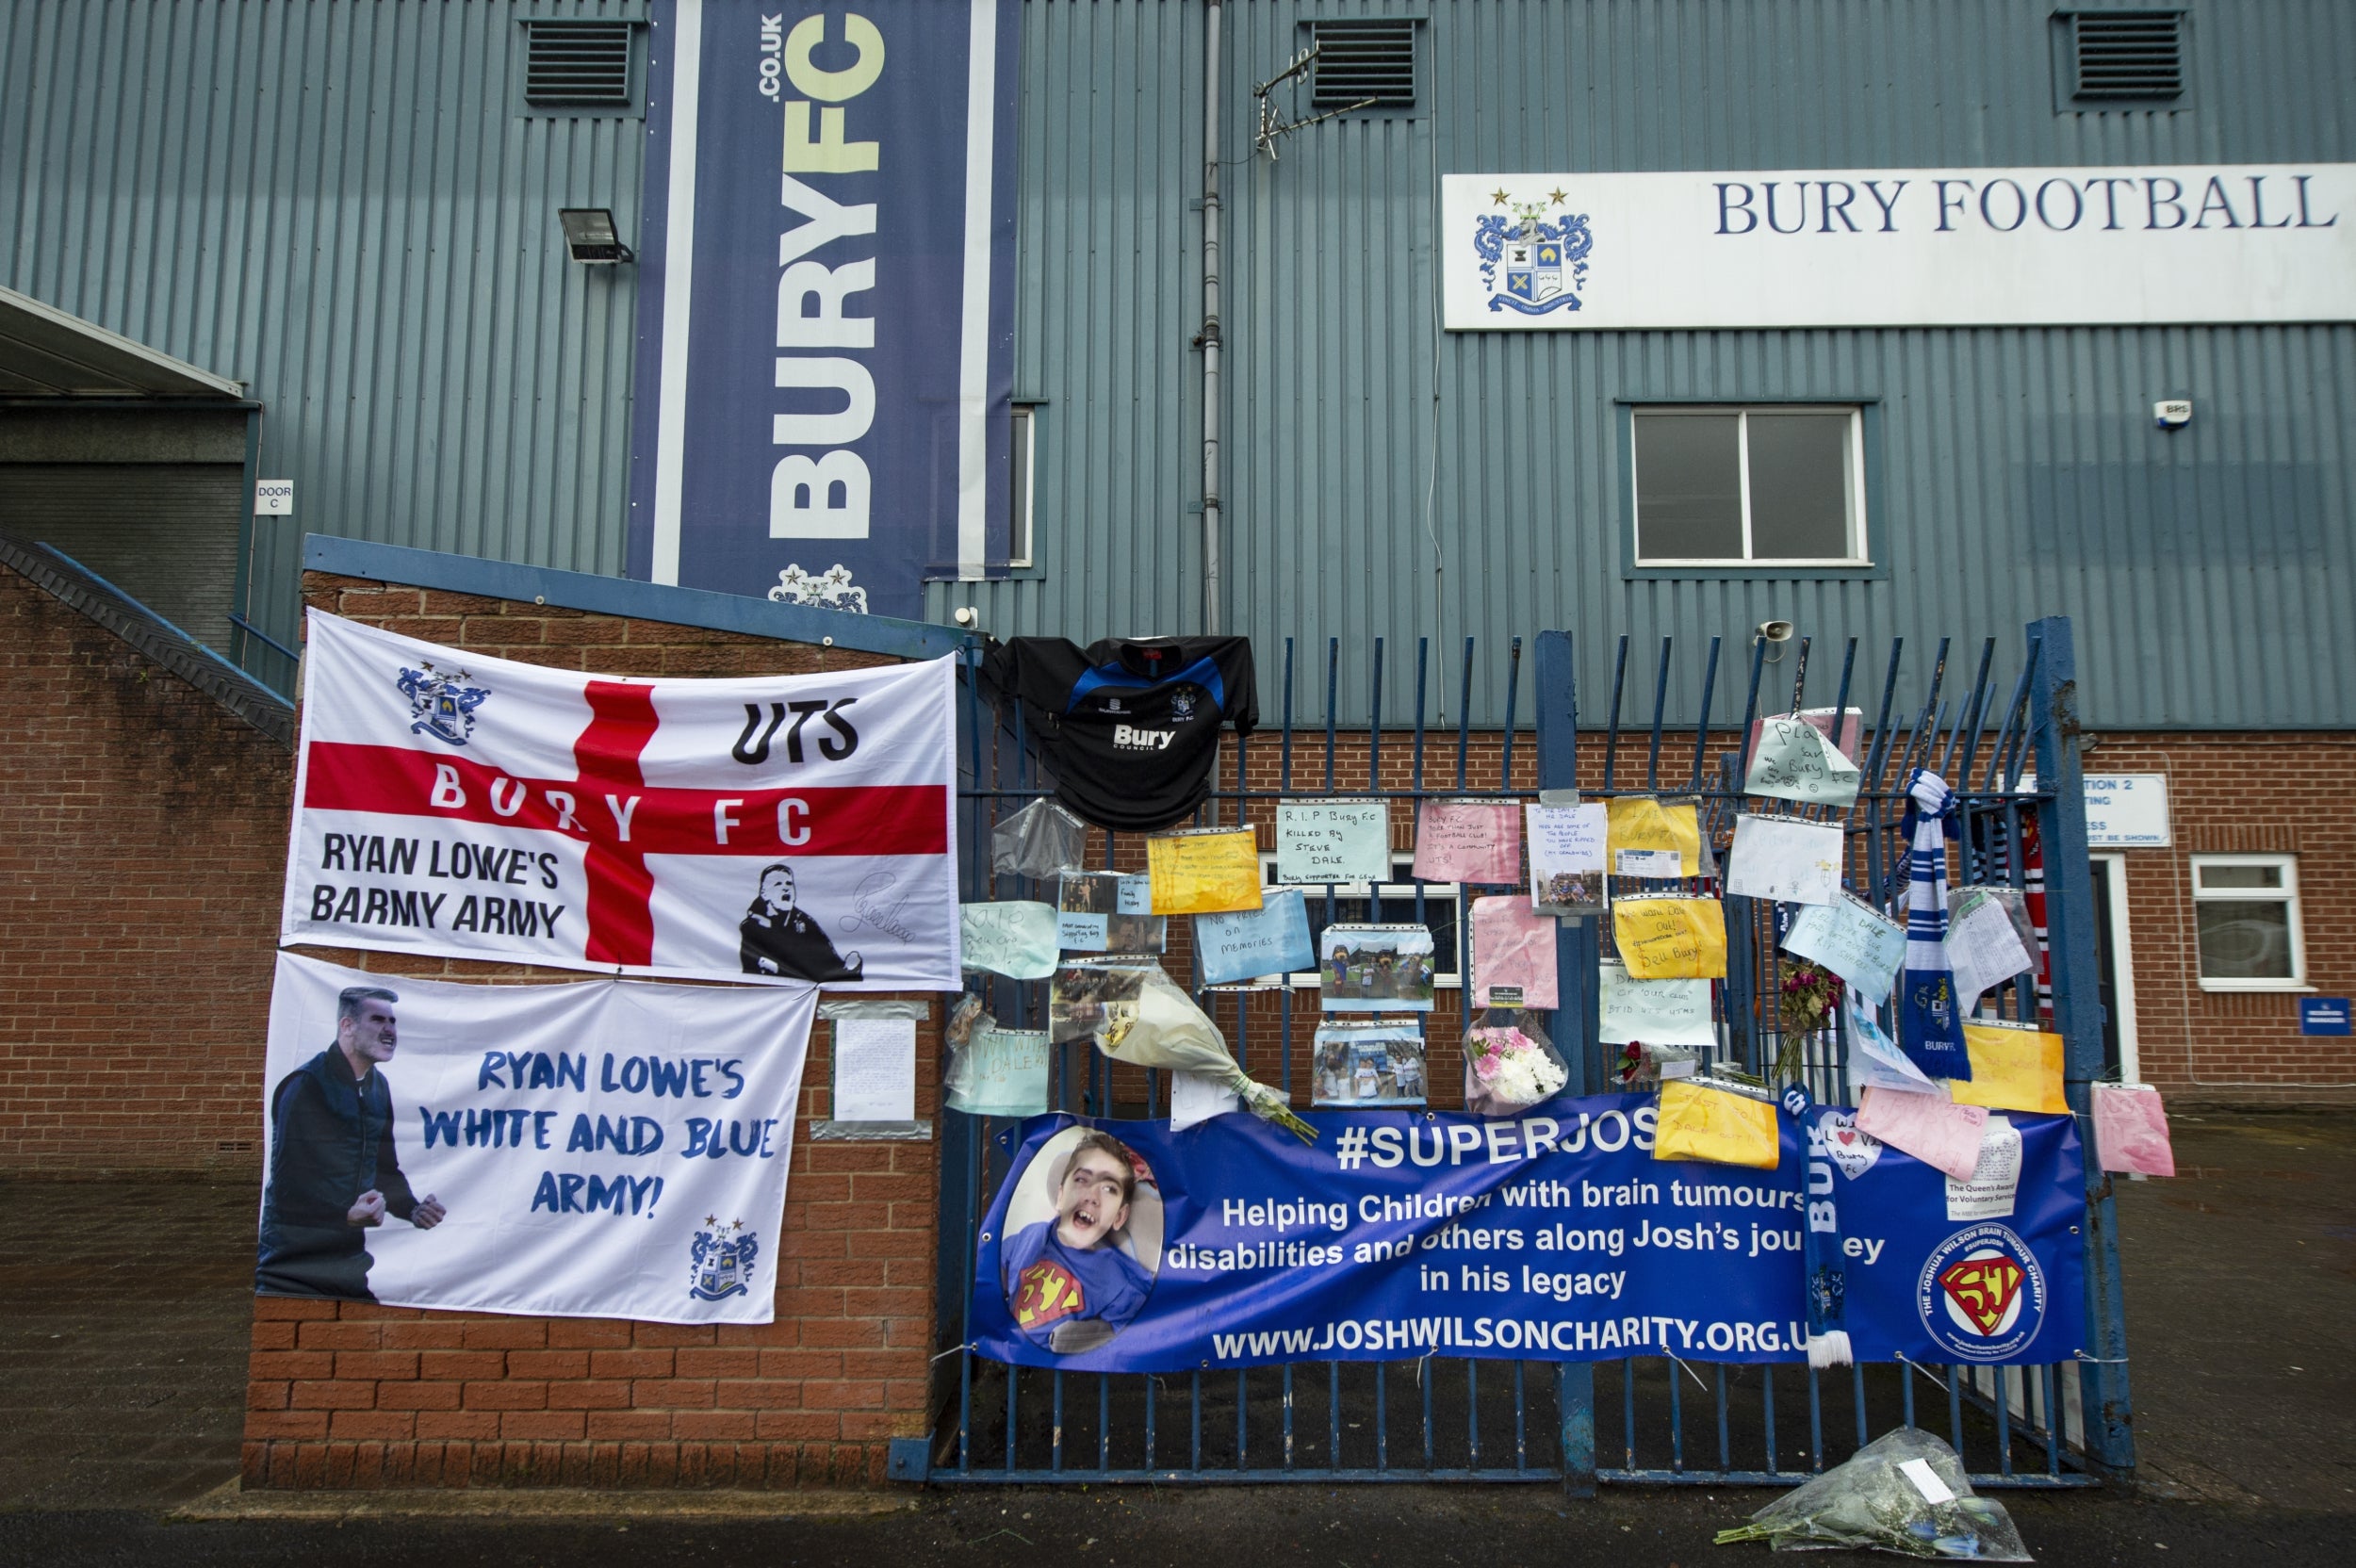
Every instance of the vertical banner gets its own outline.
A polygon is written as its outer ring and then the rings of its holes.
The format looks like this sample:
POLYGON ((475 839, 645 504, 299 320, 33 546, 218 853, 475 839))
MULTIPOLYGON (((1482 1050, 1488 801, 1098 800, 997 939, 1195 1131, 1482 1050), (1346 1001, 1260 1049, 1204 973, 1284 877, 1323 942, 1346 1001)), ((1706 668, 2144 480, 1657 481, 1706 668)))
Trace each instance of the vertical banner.
POLYGON ((981 580, 1008 560, 1018 0, 655 0, 653 17, 631 479, 630 574, 650 580, 914 618, 926 576, 981 580))

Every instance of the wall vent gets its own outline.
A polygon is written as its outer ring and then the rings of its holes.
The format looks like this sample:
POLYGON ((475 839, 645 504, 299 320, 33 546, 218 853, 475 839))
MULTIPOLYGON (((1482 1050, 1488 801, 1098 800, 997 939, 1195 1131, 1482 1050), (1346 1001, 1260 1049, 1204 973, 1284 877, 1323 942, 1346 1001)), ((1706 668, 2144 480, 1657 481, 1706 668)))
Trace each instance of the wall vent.
POLYGON ((1407 20, 1321 21, 1311 24, 1312 41, 1318 51, 1313 75, 1312 106, 1318 113, 1362 106, 1374 108, 1412 106, 1415 101, 1414 22, 1407 20))
POLYGON ((2097 102, 2172 100, 2184 93, 2183 15, 2173 11, 2077 12, 2072 19, 2073 68, 2072 97, 2081 101, 2097 102))
POLYGON ((576 107, 618 108, 630 106, 631 23, 591 21, 535 21, 525 24, 528 41, 525 102, 534 108, 576 107))

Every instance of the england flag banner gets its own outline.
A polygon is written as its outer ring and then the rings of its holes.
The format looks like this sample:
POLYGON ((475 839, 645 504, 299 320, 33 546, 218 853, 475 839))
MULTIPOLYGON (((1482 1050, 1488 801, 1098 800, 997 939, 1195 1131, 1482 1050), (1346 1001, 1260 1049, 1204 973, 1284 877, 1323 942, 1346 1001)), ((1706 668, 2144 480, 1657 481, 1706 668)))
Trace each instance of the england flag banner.
POLYGON ((611 678, 464 653, 313 612, 308 620, 301 745, 281 940, 689 978, 815 983, 846 989, 957 989, 960 982, 954 817, 954 673, 950 660, 813 675, 704 679, 611 678))
POLYGON ((522 987, 429 981, 362 972, 281 952, 272 992, 263 1103, 267 1156, 256 1262, 256 1293, 436 1308, 700 1323, 773 1322, 783 1200, 816 993, 812 986, 713 988, 610 979, 522 987))

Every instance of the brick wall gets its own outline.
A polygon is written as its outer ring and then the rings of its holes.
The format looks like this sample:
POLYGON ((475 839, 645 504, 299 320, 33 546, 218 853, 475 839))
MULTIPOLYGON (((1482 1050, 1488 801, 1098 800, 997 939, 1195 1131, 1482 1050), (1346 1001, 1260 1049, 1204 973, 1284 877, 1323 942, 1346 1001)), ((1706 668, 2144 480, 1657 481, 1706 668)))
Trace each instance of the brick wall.
MULTIPOLYGON (((830 1025, 814 1028, 777 1256, 776 1322, 765 1326, 691 1326, 461 1313, 276 1298, 256 1298, 242 1469, 247 1486, 283 1488, 429 1486, 777 1487, 880 1484, 892 1437, 923 1435, 932 1332, 937 1145, 907 1142, 812 1143, 806 1129, 830 1114, 830 1025)), ((304 581, 310 605, 373 625, 475 652, 562 667, 636 676, 726 676, 811 672, 894 662, 884 656, 313 573, 304 581)), ((389 974, 463 979, 535 973, 529 968, 313 947, 316 956, 389 974)), ((918 1029, 918 1116, 938 1117, 938 1007, 918 1029)), ((283 817, 270 872, 284 859, 283 817)), ((551 982, 579 976, 541 970, 551 982)))
POLYGON ((0 661, 8 693, 0 781, 8 825, 0 834, 0 1164, 12 1172, 254 1166, 264 1027, 283 872, 292 763, 290 751, 142 652, 14 571, 0 568, 0 661))

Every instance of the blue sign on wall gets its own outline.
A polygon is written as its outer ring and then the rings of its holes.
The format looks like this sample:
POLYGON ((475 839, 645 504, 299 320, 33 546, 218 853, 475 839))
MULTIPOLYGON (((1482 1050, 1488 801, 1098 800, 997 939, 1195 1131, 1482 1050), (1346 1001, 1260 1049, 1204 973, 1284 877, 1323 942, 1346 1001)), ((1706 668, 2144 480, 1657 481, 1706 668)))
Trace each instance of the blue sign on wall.
POLYGON ((1015 121, 1020 0, 656 0, 653 22, 631 481, 630 575, 657 581, 915 617, 926 575, 981 579, 1007 557, 1015 121))
POLYGON ((2350 1035, 2350 1004, 2348 998, 2300 998, 2299 1003, 2300 1034, 2304 1036, 2345 1037, 2350 1035))

